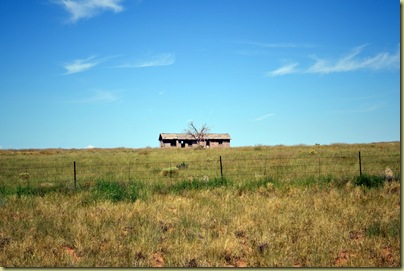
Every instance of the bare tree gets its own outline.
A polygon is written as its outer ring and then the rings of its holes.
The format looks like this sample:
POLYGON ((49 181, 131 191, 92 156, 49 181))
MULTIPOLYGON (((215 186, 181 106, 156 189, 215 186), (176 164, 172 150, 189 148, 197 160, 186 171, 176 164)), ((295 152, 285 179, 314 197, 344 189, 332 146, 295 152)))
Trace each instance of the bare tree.
POLYGON ((206 138, 206 136, 210 129, 206 124, 203 124, 201 128, 199 129, 197 128, 193 122, 192 120, 190 123, 189 121, 188 128, 184 131, 195 139, 196 139, 198 145, 201 146, 201 142, 204 142, 206 138))

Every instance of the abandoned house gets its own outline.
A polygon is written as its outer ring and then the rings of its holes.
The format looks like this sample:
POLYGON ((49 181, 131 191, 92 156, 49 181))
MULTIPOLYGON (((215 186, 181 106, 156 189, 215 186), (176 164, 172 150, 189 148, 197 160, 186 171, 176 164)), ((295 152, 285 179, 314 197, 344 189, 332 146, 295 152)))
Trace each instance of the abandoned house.
MULTIPOLYGON (((199 146, 197 140, 192 136, 185 133, 162 133, 159 135, 160 147, 174 147, 183 148, 199 146)), ((222 134, 217 134, 209 133, 211 134, 206 134, 205 138, 199 144, 203 146, 209 148, 226 147, 230 147, 230 139, 231 141, 230 135, 226 133, 222 134)))

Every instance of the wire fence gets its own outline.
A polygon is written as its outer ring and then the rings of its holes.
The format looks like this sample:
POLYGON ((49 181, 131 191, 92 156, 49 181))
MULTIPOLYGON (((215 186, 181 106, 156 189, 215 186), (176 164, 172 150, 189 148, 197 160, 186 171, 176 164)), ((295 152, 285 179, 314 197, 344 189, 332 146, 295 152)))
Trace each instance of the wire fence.
POLYGON ((322 157, 318 156, 290 157, 272 157, 252 159, 218 157, 214 159, 183 161, 173 161, 117 162, 72 161, 68 164, 61 164, 57 161, 45 165, 33 163, 20 164, 9 166, 0 164, 0 185, 37 185, 64 184, 76 187, 77 186, 88 185, 99 180, 127 181, 132 180, 157 181, 185 179, 192 180, 208 180, 214 178, 225 178, 240 181, 253 178, 257 179, 270 178, 281 180, 289 180, 309 178, 321 178, 325 176, 332 176, 340 178, 353 178, 361 174, 376 175, 383 175, 388 167, 393 173, 395 179, 400 179, 401 172, 400 163, 400 155, 379 155, 369 156, 361 155, 359 151, 359 155, 322 157))

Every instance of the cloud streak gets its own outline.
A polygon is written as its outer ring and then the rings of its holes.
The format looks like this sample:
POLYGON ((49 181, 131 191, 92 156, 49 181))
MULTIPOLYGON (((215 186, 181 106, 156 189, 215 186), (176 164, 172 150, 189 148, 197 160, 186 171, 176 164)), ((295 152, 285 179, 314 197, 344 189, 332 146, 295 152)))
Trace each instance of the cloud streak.
POLYGON ((383 101, 382 102, 374 103, 376 104, 371 104, 363 105, 354 112, 362 113, 365 113, 377 111, 383 108, 387 105, 387 102, 383 101))
POLYGON ((70 15, 69 21, 73 23, 77 22, 81 19, 88 19, 98 15, 106 11, 111 11, 115 13, 120 12, 124 10, 123 6, 120 4, 123 0, 54 0, 51 2, 61 5, 70 15))
POLYGON ((241 41, 237 43, 239 43, 243 44, 250 45, 263 48, 286 48, 284 49, 291 48, 310 48, 315 46, 311 44, 294 43, 290 42, 266 42, 246 41, 241 41))
POLYGON ((96 66, 102 61, 100 60, 99 60, 94 57, 90 57, 86 59, 78 59, 74 60, 71 62, 62 64, 62 65, 66 70, 65 75, 68 75, 82 72, 87 71, 96 66))
POLYGON ((117 68, 143 68, 150 67, 167 66, 171 65, 175 63, 175 54, 167 53, 163 53, 165 54, 161 54, 155 55, 146 60, 139 61, 135 63, 128 63, 116 66, 114 67, 117 68))
POLYGON ((256 121, 261 121, 274 115, 275 114, 271 113, 269 114, 267 114, 256 118, 252 121, 258 122, 256 121))
POLYGON ((98 58, 94 56, 89 57, 85 59, 77 59, 70 62, 64 63, 62 65, 65 70, 66 68, 66 72, 63 74, 65 75, 69 75, 71 74, 84 72, 89 70, 95 67, 101 63, 109 60, 113 58, 119 57, 119 55, 115 55, 113 56, 107 56, 102 58, 98 58))
POLYGON ((400 65, 400 53, 398 49, 396 53, 382 52, 374 56, 362 58, 359 57, 363 50, 368 45, 363 45, 358 47, 353 48, 350 53, 334 61, 325 59, 318 58, 315 56, 310 57, 315 61, 312 65, 305 69, 299 70, 294 68, 300 63, 297 62, 283 66, 265 74, 269 77, 278 76, 295 73, 329 74, 334 73, 347 72, 367 69, 372 70, 397 69, 400 65))
POLYGON ((96 90, 92 96, 78 100, 77 100, 73 103, 84 104, 106 104, 118 102, 122 100, 122 96, 117 95, 115 91, 100 90, 96 90))
POLYGON ((381 101, 379 102, 369 103, 365 103, 358 106, 332 111, 339 114, 343 114, 362 113, 370 113, 379 111, 386 107, 389 104, 385 101, 381 101))
POLYGON ((299 45, 294 43, 272 43, 254 42, 240 42, 244 44, 250 45, 267 48, 294 48, 299 47, 299 45))
POLYGON ((268 76, 279 76, 294 73, 296 73, 296 68, 298 64, 299 63, 290 63, 292 64, 288 64, 266 74, 268 76))
MULTIPOLYGON (((85 59, 76 59, 72 61, 68 62, 62 64, 62 66, 66 71, 63 75, 69 75, 84 72, 94 68, 101 63, 120 56, 119 54, 114 56, 109 56, 101 58, 98 58, 94 56, 89 57, 85 59)), ((175 54, 166 53, 162 54, 155 55, 146 60, 135 62, 137 63, 127 63, 110 67, 111 68, 143 68, 150 67, 167 66, 171 65, 175 63, 175 54)))

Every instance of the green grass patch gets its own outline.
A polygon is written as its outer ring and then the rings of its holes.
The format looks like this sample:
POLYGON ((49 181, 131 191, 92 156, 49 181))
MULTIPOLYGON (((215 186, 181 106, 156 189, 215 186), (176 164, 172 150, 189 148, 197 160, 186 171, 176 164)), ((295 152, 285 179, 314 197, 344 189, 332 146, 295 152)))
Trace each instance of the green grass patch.
POLYGON ((378 221, 373 223, 369 226, 367 227, 365 232, 367 236, 372 237, 395 237, 399 238, 400 236, 401 225, 399 220, 398 219, 394 219, 388 223, 382 223, 378 221))
POLYGON ((242 183, 238 185, 238 190, 243 192, 246 191, 254 191, 260 188, 261 187, 267 187, 269 183, 272 183, 272 185, 277 186, 279 186, 279 183, 273 179, 271 178, 261 178, 263 179, 254 180, 250 180, 242 183))
POLYGON ((227 187, 232 185, 232 182, 225 178, 215 178, 207 180, 202 179, 192 180, 185 180, 178 183, 174 184, 169 187, 169 191, 175 194, 180 193, 186 190, 193 190, 208 189, 212 189, 220 187, 227 187))
POLYGON ((355 180, 354 179, 354 184, 359 186, 363 186, 369 188, 377 188, 382 186, 384 182, 384 177, 382 176, 368 175, 364 174, 364 175, 357 176, 355 180))
POLYGON ((161 170, 161 174, 162 176, 171 177, 178 176, 179 174, 179 168, 177 167, 167 167, 169 168, 165 168, 161 170))
POLYGON ((96 182, 95 187, 91 191, 94 200, 108 200, 113 202, 126 201, 134 202, 140 198, 140 197, 145 195, 145 191, 144 186, 141 182, 131 181, 127 183, 114 181, 100 180, 96 182))
POLYGON ((63 185, 57 185, 51 184, 35 186, 29 185, 23 185, 19 184, 16 188, 15 190, 10 188, 11 189, 3 189, 1 192, 5 194, 16 194, 19 199, 22 196, 45 196, 46 194, 53 193, 58 193, 69 194, 71 189, 63 185))

